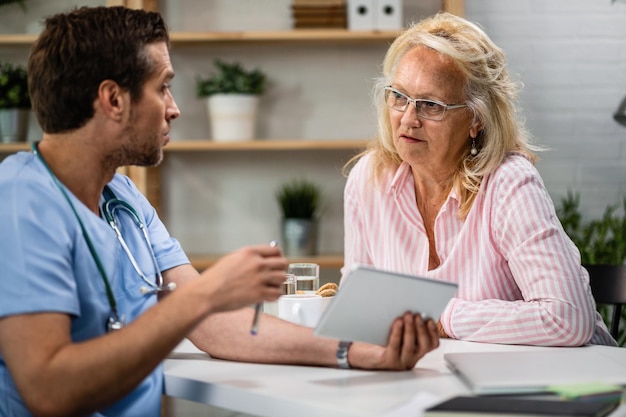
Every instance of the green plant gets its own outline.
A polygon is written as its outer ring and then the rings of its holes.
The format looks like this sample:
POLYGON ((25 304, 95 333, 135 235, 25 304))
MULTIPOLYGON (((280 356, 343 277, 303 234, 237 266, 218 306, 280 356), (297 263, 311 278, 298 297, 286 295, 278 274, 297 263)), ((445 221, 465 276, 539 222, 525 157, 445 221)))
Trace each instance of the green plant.
MULTIPOLYGON (((617 211, 618 205, 611 205, 607 206, 601 218, 585 222, 579 209, 580 201, 580 194, 568 191, 567 195, 561 199, 560 205, 557 209, 557 214, 564 229, 581 253, 581 264, 586 265, 623 265, 626 261, 626 198, 622 201, 621 216, 617 211)), ((598 305, 598 309, 604 320, 608 325, 611 312, 611 306, 605 305, 598 305)), ((618 342, 623 346, 626 342, 626 326, 620 327, 618 342)), ((626 309, 622 309, 621 323, 626 323, 626 309)))
POLYGON ((24 0, 0 0, 0 6, 10 4, 16 3, 21 7, 23 11, 26 11, 26 7, 24 3, 24 0))
POLYGON ((297 179, 284 184, 280 186, 276 193, 276 197, 280 206, 284 218, 314 219, 319 212, 321 201, 321 190, 319 186, 312 182, 302 179, 297 179))
POLYGON ((214 64, 219 70, 207 78, 197 78, 196 88, 197 97, 205 97, 217 94, 245 94, 260 95, 265 91, 266 81, 266 76, 258 69, 247 71, 238 63, 226 63, 216 58, 214 64))
POLYGON ((28 92, 27 74, 25 69, 18 65, 13 65, 10 63, 0 63, 0 109, 17 108, 30 108, 31 104, 28 92))
MULTIPOLYGON (((561 199, 561 204, 556 211, 564 229, 580 251, 582 264, 605 264, 620 265, 626 263, 626 216, 616 214, 617 205, 608 205, 601 218, 584 223, 579 209, 580 197, 577 193, 568 192, 566 196, 561 199)), ((624 213, 626 213, 626 198, 622 202, 624 213)))

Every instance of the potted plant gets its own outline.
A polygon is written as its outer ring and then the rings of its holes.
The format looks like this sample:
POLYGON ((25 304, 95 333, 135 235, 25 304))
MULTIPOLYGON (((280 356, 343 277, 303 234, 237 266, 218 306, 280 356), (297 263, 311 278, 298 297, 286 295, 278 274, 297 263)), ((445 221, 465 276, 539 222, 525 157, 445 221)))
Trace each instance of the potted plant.
POLYGON ((10 4, 16 3, 21 7, 23 11, 26 11, 26 7, 24 3, 24 0, 0 0, 0 6, 10 4))
MULTIPOLYGON (((621 215, 616 213, 617 205, 608 205, 601 218, 584 222, 579 209, 580 197, 578 193, 568 192, 566 197, 562 198, 560 205, 557 209, 557 214, 564 229, 581 253, 581 263, 590 271, 602 269, 606 271, 608 268, 622 270, 626 269, 626 197, 623 202, 621 215)), ((626 344, 626 319, 626 309, 622 309, 619 333, 617 338, 620 345, 626 344)), ((598 304, 598 309, 608 327, 611 312, 611 306, 598 304)))
POLYGON ((227 63, 217 59, 213 62, 218 71, 207 78, 198 78, 196 84, 198 97, 207 99, 207 106, 213 140, 219 141, 233 141, 250 140, 255 137, 257 109, 260 95, 265 91, 266 77, 259 69, 249 71, 244 69, 240 63, 227 63))
POLYGON ((321 189, 316 183, 303 179, 296 179, 281 185, 276 192, 276 197, 282 213, 281 226, 282 248, 286 256, 300 257, 317 255, 318 216, 320 209, 322 196, 321 189))
POLYGON ((6 62, 0 64, 0 140, 5 143, 14 142, 25 141, 27 132, 31 104, 28 89, 27 74, 25 68, 6 62))

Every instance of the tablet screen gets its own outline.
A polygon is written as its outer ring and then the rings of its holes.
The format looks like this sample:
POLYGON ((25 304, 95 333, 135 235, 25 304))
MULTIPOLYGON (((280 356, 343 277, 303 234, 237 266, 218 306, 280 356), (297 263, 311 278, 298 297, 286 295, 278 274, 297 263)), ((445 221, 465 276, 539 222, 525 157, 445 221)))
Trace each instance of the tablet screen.
POLYGON ((326 308, 313 333, 319 336, 337 338, 342 340, 367 342, 383 346, 387 344, 390 329, 394 319, 409 311, 437 321, 447 304, 456 292, 458 284, 405 274, 400 274, 363 266, 355 266, 344 279, 337 294, 331 304, 326 308))

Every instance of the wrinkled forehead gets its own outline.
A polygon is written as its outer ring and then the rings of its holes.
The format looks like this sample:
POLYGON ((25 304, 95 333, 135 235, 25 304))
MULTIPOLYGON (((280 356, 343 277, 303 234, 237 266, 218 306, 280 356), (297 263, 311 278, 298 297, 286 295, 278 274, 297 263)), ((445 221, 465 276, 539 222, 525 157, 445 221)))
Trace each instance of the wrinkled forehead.
POLYGON ((427 89, 429 93, 449 98, 457 98, 458 94, 455 91, 463 90, 466 80, 465 76, 454 60, 450 57, 423 45, 419 45, 408 50, 398 61, 395 72, 393 76, 393 83, 401 84, 405 88, 418 90, 417 92, 422 93, 421 89, 427 89))

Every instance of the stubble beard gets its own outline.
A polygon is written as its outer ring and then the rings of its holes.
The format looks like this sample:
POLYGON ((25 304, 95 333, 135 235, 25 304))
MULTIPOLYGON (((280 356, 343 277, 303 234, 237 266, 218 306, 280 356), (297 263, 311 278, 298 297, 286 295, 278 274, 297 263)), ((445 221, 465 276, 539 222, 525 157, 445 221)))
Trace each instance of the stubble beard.
POLYGON ((135 127, 137 118, 135 112, 131 111, 129 126, 125 129, 124 136, 128 138, 120 154, 123 164, 119 166, 132 165, 150 167, 159 165, 163 159, 163 150, 161 144, 161 139, 157 134, 151 133, 148 135, 138 132, 135 127))

